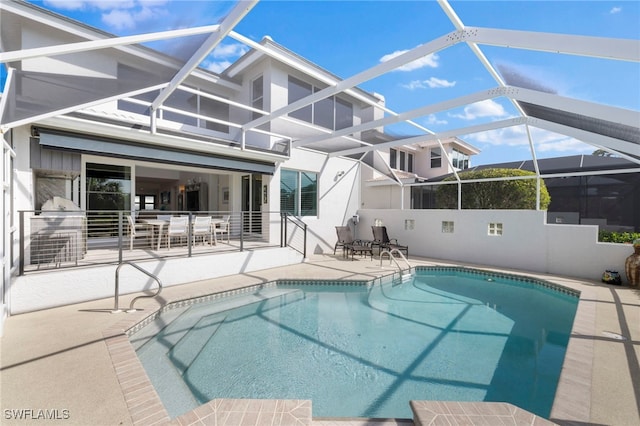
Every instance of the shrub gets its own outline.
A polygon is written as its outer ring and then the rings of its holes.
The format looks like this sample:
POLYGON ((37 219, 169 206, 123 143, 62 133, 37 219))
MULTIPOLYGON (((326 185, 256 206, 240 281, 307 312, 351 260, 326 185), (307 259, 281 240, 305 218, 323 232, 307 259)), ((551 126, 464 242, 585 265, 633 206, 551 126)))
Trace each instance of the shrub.
MULTIPOLYGON (((526 209, 531 210, 536 209, 536 179, 509 180, 462 183, 462 209, 526 209)), ((460 180, 471 180, 504 177, 535 176, 536 173, 517 169, 495 169, 476 170, 459 173, 460 180)), ((438 208, 446 208, 453 209, 457 208, 457 202, 458 186, 453 184, 439 186, 436 193, 436 204, 438 208)), ((546 210, 550 203, 551 199, 545 184, 541 179, 540 186, 540 209, 546 210)), ((455 176, 451 176, 444 181, 455 181, 455 176)))
POLYGON ((598 242, 625 243, 632 244, 634 240, 640 238, 640 233, 626 232, 600 231, 599 232, 598 242))

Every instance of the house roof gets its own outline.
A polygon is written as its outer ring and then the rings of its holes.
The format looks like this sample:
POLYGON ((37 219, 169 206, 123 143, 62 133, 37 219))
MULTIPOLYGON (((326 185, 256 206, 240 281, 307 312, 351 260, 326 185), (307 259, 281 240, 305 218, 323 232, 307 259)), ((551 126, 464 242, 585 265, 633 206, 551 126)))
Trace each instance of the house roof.
MULTIPOLYGON (((617 172, 626 173, 635 169, 635 164, 629 160, 618 157, 594 155, 574 155, 554 158, 540 159, 537 160, 537 166, 540 174, 546 177, 579 175, 583 174, 587 175, 596 172, 601 172, 606 171, 614 174, 617 172)), ((518 169, 533 172, 537 171, 533 160, 518 161, 483 165, 468 168, 464 171, 474 171, 490 169, 518 169)), ((431 182, 438 182, 454 175, 448 174, 428 179, 431 182)))
POLYGON ((308 137, 292 137, 293 147, 309 147, 334 156, 361 156, 370 151, 403 145, 440 144, 443 139, 516 126, 534 127, 569 136, 622 157, 637 167, 640 163, 640 115, 638 111, 564 97, 506 75, 501 79, 500 74, 484 56, 481 46, 488 45, 538 51, 556 51, 568 55, 599 57, 615 61, 640 62, 640 41, 486 28, 465 27, 451 6, 445 0, 438 2, 457 30, 414 48, 352 76, 342 79, 267 38, 258 44, 234 32, 234 28, 251 10, 258 0, 238 2, 220 23, 209 27, 191 28, 160 34, 116 37, 23 1, 7 0, 0 2, 3 49, 0 60, 12 68, 0 102, 0 130, 4 132, 11 128, 70 113, 109 101, 151 91, 160 91, 152 104, 153 109, 161 107, 171 93, 186 82, 207 82, 226 90, 240 90, 234 78, 245 63, 261 56, 267 56, 324 81, 327 87, 291 104, 241 125, 241 133, 287 117, 288 113, 327 97, 344 94, 385 112, 383 118, 308 137), (469 45, 479 62, 496 80, 495 87, 438 103, 428 103, 411 111, 397 112, 385 106, 378 95, 361 90, 359 86, 427 55, 458 45, 469 45), (137 71, 124 81, 110 81, 106 85, 104 79, 75 77, 70 74, 50 74, 33 65, 62 54, 81 56, 86 63, 97 49, 105 49, 133 66, 141 61, 153 61, 157 65, 143 73, 137 71), (518 108, 519 116, 463 128, 453 128, 436 134, 413 120, 417 118, 499 97, 506 98, 518 108), (226 37, 231 37, 249 46, 250 52, 220 75, 201 68, 202 59, 226 37), (39 48, 23 49, 16 29, 26 25, 47 25, 55 37, 39 48), (357 137, 371 130, 404 122, 416 130, 416 135, 370 141, 357 137), (163 38, 189 40, 181 56, 170 56, 140 45, 150 39, 158 40, 163 38), (27 96, 20 91, 26 81, 29 87, 39 87, 27 96))

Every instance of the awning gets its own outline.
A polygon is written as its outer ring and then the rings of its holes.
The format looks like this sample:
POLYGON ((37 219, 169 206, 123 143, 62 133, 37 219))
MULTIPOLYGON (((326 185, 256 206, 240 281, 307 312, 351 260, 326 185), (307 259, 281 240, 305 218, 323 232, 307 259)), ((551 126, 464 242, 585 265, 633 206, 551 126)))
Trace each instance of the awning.
POLYGON ((164 147, 112 139, 89 137, 46 129, 39 129, 40 145, 47 148, 66 150, 88 154, 147 161, 169 164, 174 164, 212 169, 273 175, 275 168, 275 163, 254 161, 191 151, 175 150, 164 147))

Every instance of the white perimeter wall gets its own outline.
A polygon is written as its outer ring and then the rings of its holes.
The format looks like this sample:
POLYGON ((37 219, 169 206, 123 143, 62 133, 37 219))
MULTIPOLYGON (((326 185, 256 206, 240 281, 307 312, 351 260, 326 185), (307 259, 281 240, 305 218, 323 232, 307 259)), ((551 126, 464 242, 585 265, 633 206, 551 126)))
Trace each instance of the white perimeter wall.
MULTIPOLYGON (((116 264, 107 266, 33 273, 13 279, 11 285, 11 314, 16 314, 98 299, 114 297, 116 264)), ((165 287, 208 279, 299 263, 302 261, 302 255, 288 248, 277 248, 188 258, 170 259, 157 261, 137 262, 135 264, 157 276, 165 287)), ((125 265, 120 270, 119 284, 121 295, 157 288, 156 282, 131 266, 125 265)), ((114 307, 112 299, 104 309, 114 307)), ((125 304, 121 303, 121 308, 126 308, 125 304)))
POLYGON ((546 224, 546 211, 502 210, 359 210, 360 221, 356 229, 356 238, 373 239, 371 228, 375 219, 380 219, 387 228, 390 238, 397 238, 400 244, 409 245, 409 255, 470 263, 598 280, 607 268, 620 271, 624 283, 624 261, 633 251, 629 245, 597 242, 598 226, 546 224), (488 236, 488 223, 503 223, 503 236, 488 236), (454 221, 454 233, 442 233, 442 221, 454 221), (414 230, 405 230, 405 220, 414 220, 414 230))

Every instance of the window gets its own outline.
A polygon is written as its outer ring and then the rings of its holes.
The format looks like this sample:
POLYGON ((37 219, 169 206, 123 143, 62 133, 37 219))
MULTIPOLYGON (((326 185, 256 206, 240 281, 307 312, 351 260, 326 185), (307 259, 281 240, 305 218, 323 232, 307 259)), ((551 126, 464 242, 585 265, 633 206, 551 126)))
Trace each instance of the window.
MULTIPOLYGON (((336 130, 353 126, 353 105, 347 101, 331 96, 311 104, 289 113, 289 116, 329 129, 336 130)), ((288 80, 288 103, 291 104, 316 92, 320 91, 321 89, 289 75, 288 80)))
POLYGON ((86 163, 86 186, 87 210, 130 210, 131 200, 131 169, 127 166, 123 166, 104 164, 86 163))
POLYGON ((389 164, 392 169, 396 169, 405 171, 413 173, 413 162, 414 158, 412 153, 401 151, 394 149, 390 149, 390 164, 389 164))
POLYGON ((432 148, 431 151, 431 168, 440 168, 442 164, 442 155, 441 150, 438 146, 438 148, 432 148))
MULTIPOLYGON (((159 110, 159 117, 165 120, 172 121, 191 126, 203 128, 224 133, 229 133, 229 126, 208 120, 187 115, 181 112, 203 116, 229 122, 230 112, 229 104, 203 96, 182 90, 177 90, 166 100, 165 105, 178 111, 159 110)), ((138 114, 149 116, 149 105, 158 95, 160 91, 155 91, 139 95, 131 98, 141 102, 137 103, 126 100, 118 100, 118 109, 131 112, 138 114)))
POLYGON ((335 98, 335 130, 338 130, 354 126, 353 125, 353 105, 346 101, 342 100, 338 98, 335 98))
POLYGON ((469 160, 470 156, 454 148, 452 152, 452 163, 453 167, 459 169, 463 170, 469 168, 469 160))
POLYGON ((501 223, 489 223, 488 228, 488 235, 493 236, 502 236, 503 232, 503 224, 501 223))
POLYGON ((454 231, 454 222, 452 221, 442 221, 442 233, 453 233, 454 231))
POLYGON ((299 171, 285 170, 281 170, 280 201, 280 207, 281 211, 290 213, 297 216, 317 216, 317 173, 312 173, 299 171))
MULTIPOLYGON (((198 96, 188 92, 176 90, 169 97, 165 102, 165 106, 194 114, 198 114, 198 96)), ((166 120, 173 121, 192 126, 197 126, 197 118, 171 111, 163 110, 162 113, 162 118, 166 120)))
POLYGON ((155 195, 135 195, 135 201, 134 205, 136 211, 143 210, 153 210, 155 207, 155 195))
MULTIPOLYGON (((313 123, 319 126, 324 127, 330 129, 334 129, 334 98, 330 97, 318 101, 313 104, 313 123)), ((315 92, 319 92, 319 88, 315 88, 315 92)))
MULTIPOLYGON (((229 121, 229 105, 225 103, 204 97, 200 97, 200 104, 199 113, 202 115, 224 121, 229 121)), ((229 133, 229 126, 219 123, 207 120, 199 119, 199 127, 225 133, 229 133)))
MULTIPOLYGON (((252 81, 252 93, 251 91, 252 102, 251 107, 258 109, 263 110, 264 107, 263 102, 264 97, 263 88, 263 77, 261 76, 252 81)), ((253 112, 252 119, 257 119, 263 115, 257 112, 253 112)))
MULTIPOLYGON (((312 94, 313 88, 311 84, 306 83, 291 76, 288 77, 288 104, 291 104, 299 100, 312 94)), ((290 113, 289 116, 308 122, 312 122, 312 105, 308 105, 290 113)))

